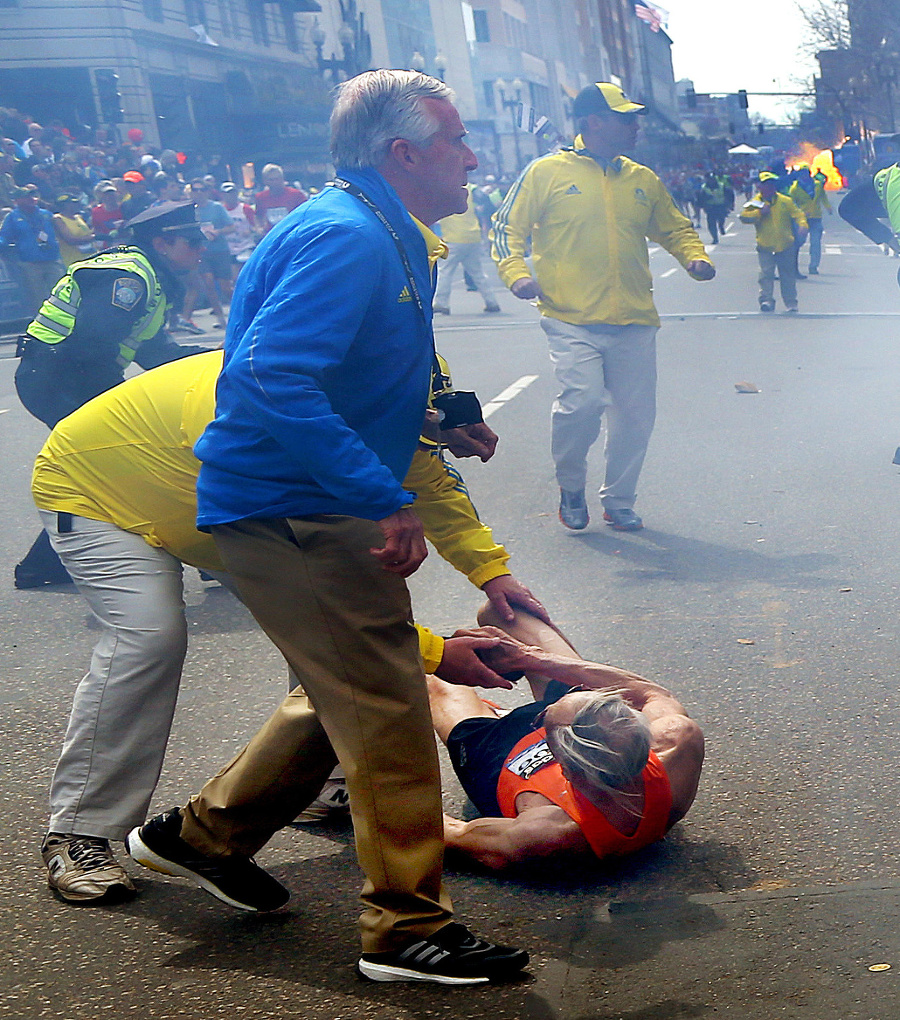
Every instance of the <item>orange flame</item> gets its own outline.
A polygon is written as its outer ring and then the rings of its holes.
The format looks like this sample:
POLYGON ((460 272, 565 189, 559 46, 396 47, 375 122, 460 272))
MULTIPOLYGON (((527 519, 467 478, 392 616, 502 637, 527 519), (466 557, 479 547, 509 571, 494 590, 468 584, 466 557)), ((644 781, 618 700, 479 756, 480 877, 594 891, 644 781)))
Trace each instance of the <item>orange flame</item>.
POLYGON ((797 169, 804 165, 808 166, 813 175, 819 171, 826 175, 825 189, 830 191, 839 190, 844 186, 842 176, 835 166, 832 149, 820 149, 811 143, 803 141, 799 143, 798 150, 789 160, 790 169, 797 169))

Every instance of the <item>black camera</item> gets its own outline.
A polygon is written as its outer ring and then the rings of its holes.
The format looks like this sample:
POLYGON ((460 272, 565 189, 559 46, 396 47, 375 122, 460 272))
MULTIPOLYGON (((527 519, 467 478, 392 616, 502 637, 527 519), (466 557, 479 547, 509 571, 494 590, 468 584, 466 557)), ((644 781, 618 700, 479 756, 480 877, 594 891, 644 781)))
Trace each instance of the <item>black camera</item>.
POLYGON ((440 418, 440 430, 447 430, 477 424, 483 422, 483 418, 481 406, 476 394, 471 391, 449 391, 437 395, 432 398, 432 406, 438 411, 440 418))

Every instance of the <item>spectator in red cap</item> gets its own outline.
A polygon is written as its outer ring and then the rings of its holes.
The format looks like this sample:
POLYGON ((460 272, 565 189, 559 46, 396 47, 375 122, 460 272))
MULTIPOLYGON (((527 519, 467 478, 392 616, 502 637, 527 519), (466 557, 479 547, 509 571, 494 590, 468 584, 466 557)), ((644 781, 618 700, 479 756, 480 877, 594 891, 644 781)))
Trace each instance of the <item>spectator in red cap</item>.
POLYGON ((139 171, 127 171, 123 176, 123 180, 127 182, 130 195, 122 204, 122 211, 126 221, 131 220, 146 210, 153 202, 154 196, 150 193, 144 176, 139 171))

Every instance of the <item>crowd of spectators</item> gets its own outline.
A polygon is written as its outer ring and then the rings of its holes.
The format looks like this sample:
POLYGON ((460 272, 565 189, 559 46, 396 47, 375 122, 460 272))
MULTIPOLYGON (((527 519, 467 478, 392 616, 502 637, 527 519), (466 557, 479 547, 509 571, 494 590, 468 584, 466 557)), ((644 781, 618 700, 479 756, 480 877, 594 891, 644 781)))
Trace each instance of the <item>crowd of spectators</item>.
POLYGON ((154 204, 193 199, 208 243, 200 269, 189 285, 181 320, 182 328, 200 332, 190 318, 201 299, 211 306, 217 327, 223 327, 235 277, 260 237, 307 198, 306 192, 287 183, 282 168, 272 162, 261 169, 262 189, 257 191, 229 179, 229 170, 217 155, 204 159, 146 145, 139 129, 128 130, 126 143, 114 139, 101 129, 93 133, 91 144, 76 139, 58 120, 44 126, 15 110, 0 107, 0 254, 18 277, 31 314, 35 313, 51 288, 69 265, 128 239, 124 224, 154 204))

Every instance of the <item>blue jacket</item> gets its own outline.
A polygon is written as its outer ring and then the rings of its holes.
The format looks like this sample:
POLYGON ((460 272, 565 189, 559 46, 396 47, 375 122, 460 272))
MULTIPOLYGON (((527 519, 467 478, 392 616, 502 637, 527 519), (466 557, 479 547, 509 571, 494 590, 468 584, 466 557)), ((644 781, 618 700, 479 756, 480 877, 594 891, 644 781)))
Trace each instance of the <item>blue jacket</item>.
MULTIPOLYGON (((428 397, 433 347, 430 333, 410 296, 406 274, 391 235, 358 199, 335 188, 327 188, 288 215, 266 235, 241 272, 233 298, 222 373, 217 386, 216 416, 194 447, 202 464, 198 482, 198 528, 242 519, 336 514, 380 520, 415 500, 401 485, 410 465, 423 422, 428 397)), ((345 170, 340 174, 360 187, 390 220, 404 244, 430 322, 433 285, 424 238, 391 186, 374 170, 345 170)))
POLYGON ((53 224, 52 214, 43 209, 36 208, 34 218, 27 217, 18 209, 14 209, 9 212, 0 228, 0 248, 5 249, 4 254, 11 254, 21 262, 52 262, 60 260, 60 252, 53 224), (44 243, 40 243, 38 237, 41 232, 47 237, 44 243))

